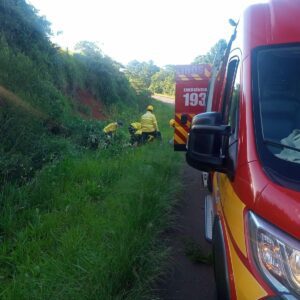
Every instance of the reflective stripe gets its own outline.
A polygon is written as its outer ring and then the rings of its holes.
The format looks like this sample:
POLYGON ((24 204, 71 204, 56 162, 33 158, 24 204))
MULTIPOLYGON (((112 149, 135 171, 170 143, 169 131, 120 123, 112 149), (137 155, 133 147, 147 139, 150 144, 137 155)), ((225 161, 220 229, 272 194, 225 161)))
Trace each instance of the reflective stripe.
POLYGON ((184 144, 185 146, 186 142, 186 136, 182 135, 178 130, 175 130, 174 135, 174 140, 175 140, 177 144, 184 144))
POLYGON ((192 119, 195 114, 186 114, 176 113, 175 116, 175 123, 174 140, 176 144, 186 145, 188 134, 190 130, 191 121, 192 119), (187 117, 187 123, 185 124, 181 124, 181 116, 184 115, 187 117))
POLYGON ((255 278, 244 265, 236 253, 230 238, 229 239, 229 244, 231 260, 236 291, 237 299, 252 300, 257 299, 261 299, 267 295, 266 291, 263 289, 255 278))
POLYGON ((232 186, 230 181, 227 175, 223 174, 219 174, 220 178, 220 185, 219 187, 220 191, 221 203, 226 221, 228 223, 230 231, 239 248, 245 257, 247 257, 246 244, 245 237, 244 218, 244 214, 245 204, 239 198, 235 193, 232 186))

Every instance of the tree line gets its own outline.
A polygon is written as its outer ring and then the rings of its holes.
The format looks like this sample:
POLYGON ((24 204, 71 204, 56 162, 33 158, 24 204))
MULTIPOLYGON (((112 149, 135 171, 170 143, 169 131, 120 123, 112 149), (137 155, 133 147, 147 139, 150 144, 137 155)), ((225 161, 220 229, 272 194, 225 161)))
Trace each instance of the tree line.
POLYGON ((141 62, 134 60, 127 65, 124 71, 129 80, 132 85, 137 91, 146 90, 152 93, 171 95, 175 95, 175 70, 174 66, 170 65, 163 68, 156 66, 153 61, 145 62, 141 62))
MULTIPOLYGON (((147 90, 153 93, 169 95, 175 96, 175 65, 168 65, 162 68, 155 65, 153 61, 145 62, 141 62, 134 60, 127 65, 125 69, 125 73, 133 87, 138 91, 147 90)), ((193 60, 192 64, 214 64, 216 58, 223 55, 227 45, 226 41, 224 39, 220 39, 206 54, 200 55, 193 60)))

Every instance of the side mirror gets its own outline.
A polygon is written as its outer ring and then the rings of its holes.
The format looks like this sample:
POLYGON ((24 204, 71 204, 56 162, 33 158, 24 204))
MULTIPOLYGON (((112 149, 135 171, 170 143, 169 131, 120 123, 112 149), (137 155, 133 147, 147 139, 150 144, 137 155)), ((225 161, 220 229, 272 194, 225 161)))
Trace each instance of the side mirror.
POLYGON ((199 170, 208 172, 215 171, 227 173, 226 162, 226 158, 228 146, 228 141, 230 133, 230 126, 220 124, 222 121, 220 112, 206 112, 195 116, 192 121, 191 128, 188 139, 187 147, 186 160, 189 165, 199 170))

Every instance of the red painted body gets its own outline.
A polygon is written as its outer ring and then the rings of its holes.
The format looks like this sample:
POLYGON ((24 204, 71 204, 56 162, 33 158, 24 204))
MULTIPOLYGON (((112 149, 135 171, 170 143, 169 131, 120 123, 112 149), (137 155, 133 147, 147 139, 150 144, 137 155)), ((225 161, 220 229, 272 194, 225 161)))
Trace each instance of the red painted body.
POLYGON ((174 150, 185 151, 186 147, 187 138, 190 128, 191 121, 193 116, 206 111, 208 86, 211 73, 211 66, 208 64, 202 64, 200 65, 182 65, 176 66, 176 80, 175 103, 175 121, 174 144, 174 150))
POLYGON ((300 1, 294 0, 287 0, 281 1, 277 0, 266 4, 260 4, 252 6, 245 11, 244 20, 241 25, 243 40, 239 39, 239 31, 237 34, 237 39, 232 48, 239 47, 243 53, 242 70, 243 76, 242 86, 240 118, 238 162, 236 175, 236 179, 233 184, 235 190, 240 197, 250 209, 254 210, 265 219, 269 221, 296 238, 300 240, 300 220, 299 216, 300 210, 300 193, 295 191, 284 188, 272 182, 266 175, 261 166, 256 149, 251 88, 251 50, 259 46, 272 45, 277 44, 300 43, 300 1))
POLYGON ((207 92, 209 81, 208 77, 207 79, 199 80, 177 81, 176 84, 175 107, 175 114, 192 114, 194 115, 206 111, 206 102, 207 92), (191 98, 192 95, 197 95, 197 97, 191 98), (194 103, 194 98, 196 100, 194 103))
MULTIPOLYGON (((238 154, 234 180, 229 181, 235 194, 245 204, 245 211, 253 211, 254 213, 296 239, 300 241, 300 192, 283 187, 271 180, 264 170, 258 154, 255 135, 254 123, 251 67, 253 50, 262 46, 295 44, 300 42, 300 0, 271 0, 267 3, 252 5, 245 12, 237 28, 237 34, 227 61, 227 64, 233 56, 238 56, 240 60, 241 76, 238 141, 238 154)), ((219 72, 214 89, 212 111, 221 111, 227 72, 225 63, 219 72)), ((251 258, 240 253, 238 247, 233 245, 248 270, 260 284, 268 295, 273 295, 272 291, 256 269, 251 258)), ((230 286, 231 299, 237 299, 235 282, 230 279, 230 286)), ((226 234, 226 246, 228 251, 228 236, 232 235, 226 224, 226 220, 222 220, 222 225, 226 234)), ((234 278, 229 258, 227 258, 229 265, 229 279, 234 278)))

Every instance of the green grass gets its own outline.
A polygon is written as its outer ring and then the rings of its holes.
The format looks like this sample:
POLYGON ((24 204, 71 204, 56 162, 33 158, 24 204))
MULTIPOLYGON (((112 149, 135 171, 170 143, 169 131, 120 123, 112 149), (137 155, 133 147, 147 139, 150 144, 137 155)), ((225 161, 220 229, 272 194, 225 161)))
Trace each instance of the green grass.
POLYGON ((1 26, 0 43, 0 85, 1 89, 0 134, 0 299, 142 299, 150 297, 150 285, 159 273, 166 254, 165 247, 158 242, 159 234, 167 224, 171 208, 175 200, 174 195, 179 188, 178 177, 182 156, 174 153, 167 141, 173 136, 167 122, 172 116, 171 107, 155 104, 156 115, 165 140, 164 144, 155 143, 136 149, 125 147, 129 139, 127 128, 130 122, 139 120, 140 108, 148 104, 149 92, 135 93, 124 73, 119 71, 120 65, 99 52, 72 55, 59 49, 49 41, 50 25, 23 1, 6 0, 0 3, 1 26), (77 107, 72 99, 78 97, 78 90, 88 91, 106 106, 106 115, 112 115, 112 121, 121 119, 128 125, 119 130, 116 145, 105 150, 91 151, 91 140, 96 134, 100 139, 104 124, 95 120, 80 120, 77 107))
POLYGON ((44 168, 33 180, 23 187, 7 185, 1 192, 0 236, 1 240, 0 257, 0 299, 151 299, 151 284, 160 274, 162 265, 166 257, 166 250, 159 240, 159 235, 168 224, 176 193, 180 188, 178 176, 183 156, 175 153, 167 141, 173 134, 168 127, 168 118, 172 117, 170 107, 156 104, 157 116, 165 140, 162 144, 154 143, 137 148, 128 148, 115 145, 105 150, 84 153, 79 157, 70 157, 44 168))

